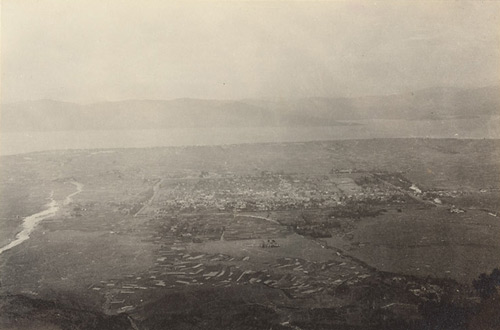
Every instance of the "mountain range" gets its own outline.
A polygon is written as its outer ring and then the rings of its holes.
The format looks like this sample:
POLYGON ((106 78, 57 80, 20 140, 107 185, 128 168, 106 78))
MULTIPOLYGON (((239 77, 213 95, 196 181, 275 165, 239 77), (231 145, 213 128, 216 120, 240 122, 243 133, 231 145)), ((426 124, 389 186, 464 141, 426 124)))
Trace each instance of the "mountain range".
POLYGON ((382 96, 370 96, 351 98, 335 98, 317 97, 294 99, 272 99, 212 100, 193 99, 155 100, 132 100, 86 104, 80 104, 50 100, 44 100, 2 104, 0 115, 0 130, 7 132, 41 131, 101 130, 154 129, 194 127, 302 127, 356 125, 356 121, 376 119, 425 120, 461 119, 496 116, 500 114, 500 85, 474 89, 444 88, 433 88, 402 94, 382 96))

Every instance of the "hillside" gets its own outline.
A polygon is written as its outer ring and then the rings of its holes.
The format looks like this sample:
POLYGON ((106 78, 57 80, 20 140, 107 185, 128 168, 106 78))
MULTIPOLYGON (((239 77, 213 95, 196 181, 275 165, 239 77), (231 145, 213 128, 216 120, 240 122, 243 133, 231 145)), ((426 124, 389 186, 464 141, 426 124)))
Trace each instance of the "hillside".
POLYGON ((50 100, 44 100, 6 104, 2 105, 0 127, 4 131, 47 131, 133 129, 151 129, 197 127, 294 127, 356 125, 355 121, 347 124, 346 121, 373 119, 435 120, 476 118, 481 117, 486 119, 499 114, 500 102, 499 86, 482 88, 465 90, 449 88, 434 88, 406 94, 352 98, 318 98, 266 100, 250 99, 233 101, 221 100, 178 99, 172 100, 134 100, 114 102, 104 102, 84 105, 50 100))
POLYGON ((59 213, 40 221, 24 242, 0 253, 0 329, 173 329, 284 329, 319 330, 323 329, 392 330, 451 329, 460 330, 486 328, 499 329, 489 303, 480 300, 471 284, 474 280, 498 267, 500 245, 499 140, 431 139, 370 139, 360 140, 155 148, 51 151, 1 157, 0 178, 0 248, 9 244, 27 218, 44 210, 49 199, 60 205, 59 213))
MULTIPOLYGON (((265 108, 245 102, 237 101, 200 100, 192 99, 177 99, 167 101, 137 100, 114 102, 108 102, 85 105, 47 100, 3 105, 1 115, 1 129, 7 131, 55 131, 78 130, 143 129, 180 128, 191 127, 248 127, 299 126, 322 125, 321 119, 307 114, 287 112, 280 109, 265 108)), ((327 125, 346 125, 332 120, 327 125)))

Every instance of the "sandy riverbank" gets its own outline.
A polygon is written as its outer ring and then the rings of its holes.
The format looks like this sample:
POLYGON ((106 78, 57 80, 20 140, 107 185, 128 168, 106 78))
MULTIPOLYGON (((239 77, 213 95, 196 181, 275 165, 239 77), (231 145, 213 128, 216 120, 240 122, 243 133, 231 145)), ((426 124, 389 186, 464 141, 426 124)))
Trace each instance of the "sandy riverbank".
MULTIPOLYGON (((60 207, 59 203, 51 197, 51 201, 47 204, 44 210, 24 218, 22 223, 22 227, 21 231, 16 234, 15 239, 6 245, 0 248, 0 254, 4 253, 5 251, 9 250, 18 245, 29 239, 30 235, 32 232, 40 222, 55 215, 59 211, 60 207)), ((76 191, 67 196, 63 202, 63 205, 67 205, 72 202, 72 197, 73 197, 82 191, 83 187, 82 183, 74 182, 70 182, 75 185, 77 189, 76 191)))

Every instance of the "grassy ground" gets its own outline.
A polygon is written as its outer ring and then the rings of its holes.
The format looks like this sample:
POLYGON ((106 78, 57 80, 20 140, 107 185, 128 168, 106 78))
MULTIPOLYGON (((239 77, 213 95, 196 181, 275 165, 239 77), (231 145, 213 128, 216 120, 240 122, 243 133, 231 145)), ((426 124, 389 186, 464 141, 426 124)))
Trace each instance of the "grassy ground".
MULTIPOLYGON (((287 308, 339 308, 354 304, 359 311, 342 310, 340 324, 358 325, 346 315, 362 315, 367 307, 361 303, 368 288, 381 288, 370 299, 375 309, 392 302, 417 305, 425 301, 408 290, 430 291, 435 285, 445 288, 448 284, 421 283, 426 276, 468 283, 479 274, 498 266, 499 241, 497 190, 500 185, 498 174, 499 141, 423 140, 366 140, 361 141, 124 150, 98 154, 83 150, 32 154, 27 160, 24 156, 1 157, 0 242, 13 237, 23 216, 39 212, 53 190, 55 199, 62 200, 75 189, 72 181, 83 183, 83 190, 53 218, 42 221, 27 242, 0 255, 0 294, 17 294, 80 305, 93 310, 104 310, 109 313, 133 312, 137 319, 159 315, 140 314, 140 309, 160 299, 189 291, 185 304, 192 304, 198 292, 227 292, 228 303, 232 292, 243 292, 252 303, 264 303, 255 314, 269 313, 269 324, 276 326, 289 321, 287 308), (223 210, 196 208, 186 210, 166 208, 164 214, 156 213, 182 191, 182 201, 196 198, 195 205, 216 198, 247 202, 267 196, 288 201, 310 195, 325 203, 316 210, 298 206, 266 211, 244 210, 245 216, 235 217, 236 208, 223 210), (442 198, 442 208, 407 197, 409 193, 375 181, 357 185, 355 180, 381 172, 403 177, 425 191, 443 191, 451 195, 442 198), (378 190, 399 196, 396 200, 364 204, 359 201, 378 190), (150 193, 159 179, 164 179, 154 200, 141 216, 134 216, 150 198, 150 193), (280 247, 262 248, 262 241, 274 239, 280 247), (466 213, 450 213, 451 204, 466 209, 466 213), (402 275, 404 285, 396 283, 402 275)), ((234 320, 202 322, 208 311, 195 309, 202 320, 191 324, 185 320, 193 315, 180 313, 169 320, 183 329, 212 325, 222 322, 230 328, 234 320)), ((248 316, 235 307, 233 317, 248 316)), ((307 313, 294 321, 300 322, 315 315, 307 313)))
POLYGON ((387 213, 376 218, 363 220, 354 231, 352 241, 343 241, 350 250, 349 253, 382 270, 419 276, 431 276, 439 278, 452 278, 468 284, 481 273, 489 271, 498 266, 498 252, 500 248, 500 223, 497 218, 482 211, 470 210, 465 213, 458 214, 450 213, 446 208, 419 210, 399 213, 395 212, 387 213))

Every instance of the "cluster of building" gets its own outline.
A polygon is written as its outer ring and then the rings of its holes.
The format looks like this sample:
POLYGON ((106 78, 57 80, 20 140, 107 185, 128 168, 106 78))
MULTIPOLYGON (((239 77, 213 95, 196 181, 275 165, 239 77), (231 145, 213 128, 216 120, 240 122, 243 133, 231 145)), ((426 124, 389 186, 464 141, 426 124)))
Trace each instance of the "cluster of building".
POLYGON ((156 215, 160 216, 169 214, 173 211, 182 212, 197 212, 204 211, 213 212, 236 211, 246 212, 257 211, 268 211, 298 209, 325 208, 334 207, 341 204, 346 200, 365 200, 388 201, 393 199, 395 195, 403 195, 400 191, 381 185, 358 186, 353 178, 347 176, 326 175, 307 176, 303 175, 287 175, 266 173, 266 175, 256 176, 241 176, 210 178, 201 178, 197 180, 183 180, 164 186, 153 208, 156 215))

